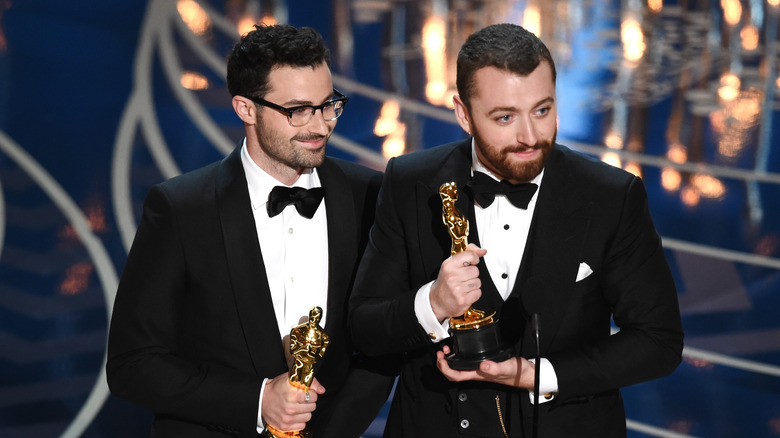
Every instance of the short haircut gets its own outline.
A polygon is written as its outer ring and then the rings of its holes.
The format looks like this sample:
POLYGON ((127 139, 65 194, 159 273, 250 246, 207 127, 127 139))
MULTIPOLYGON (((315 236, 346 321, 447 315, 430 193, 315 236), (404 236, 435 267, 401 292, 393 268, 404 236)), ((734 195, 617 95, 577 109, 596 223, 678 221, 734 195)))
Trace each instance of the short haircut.
POLYGON ((269 90, 268 79, 269 74, 274 68, 283 66, 298 67, 316 67, 324 63, 330 68, 330 52, 322 37, 315 29, 308 27, 297 28, 286 24, 267 26, 255 24, 255 29, 244 35, 234 46, 228 56, 227 67, 227 87, 231 95, 253 96, 263 98, 269 90))
POLYGON ((458 92, 462 101, 467 107, 474 92, 474 75, 479 69, 491 66, 502 70, 506 70, 525 77, 535 70, 542 61, 547 61, 552 71, 553 84, 556 79, 555 64, 547 47, 537 36, 520 26, 506 23, 488 26, 470 35, 462 46, 457 58, 457 76, 456 83, 458 92))

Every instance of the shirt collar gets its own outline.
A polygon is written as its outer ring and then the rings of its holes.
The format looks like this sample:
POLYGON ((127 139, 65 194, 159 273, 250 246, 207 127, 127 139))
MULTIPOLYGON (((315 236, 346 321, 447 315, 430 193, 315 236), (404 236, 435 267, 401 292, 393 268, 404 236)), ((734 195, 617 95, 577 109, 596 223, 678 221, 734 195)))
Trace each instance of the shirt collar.
MULTIPOLYGON (((269 193, 275 186, 284 185, 270 175, 253 161, 248 152, 246 142, 246 138, 244 138, 241 150, 241 159, 248 185, 250 200, 253 210, 264 208, 268 200, 269 193)), ((302 187, 308 189, 321 186, 316 168, 310 168, 300 175, 294 184, 287 187, 302 187)))

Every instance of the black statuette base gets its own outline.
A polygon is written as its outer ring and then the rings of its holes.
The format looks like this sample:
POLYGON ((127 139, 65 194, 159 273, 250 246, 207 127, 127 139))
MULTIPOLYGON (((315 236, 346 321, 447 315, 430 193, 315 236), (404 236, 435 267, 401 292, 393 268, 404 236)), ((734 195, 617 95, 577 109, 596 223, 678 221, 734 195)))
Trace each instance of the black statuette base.
POLYGON ((481 362, 487 360, 501 362, 512 357, 511 352, 503 346, 497 321, 493 323, 476 329, 449 329, 449 333, 452 338, 452 353, 446 357, 450 368, 456 370, 473 370, 478 369, 481 362))

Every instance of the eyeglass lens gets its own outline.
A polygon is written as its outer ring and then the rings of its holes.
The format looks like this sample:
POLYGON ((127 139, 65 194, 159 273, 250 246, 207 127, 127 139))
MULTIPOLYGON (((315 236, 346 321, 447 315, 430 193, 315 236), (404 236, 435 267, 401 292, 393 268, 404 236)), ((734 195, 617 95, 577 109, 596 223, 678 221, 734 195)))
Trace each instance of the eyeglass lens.
MULTIPOLYGON (((297 127, 307 124, 317 110, 314 106, 300 106, 290 114, 290 121, 292 125, 297 127)), ((323 118, 327 121, 331 121, 337 119, 342 114, 344 106, 344 102, 340 100, 326 102, 321 108, 323 118)))

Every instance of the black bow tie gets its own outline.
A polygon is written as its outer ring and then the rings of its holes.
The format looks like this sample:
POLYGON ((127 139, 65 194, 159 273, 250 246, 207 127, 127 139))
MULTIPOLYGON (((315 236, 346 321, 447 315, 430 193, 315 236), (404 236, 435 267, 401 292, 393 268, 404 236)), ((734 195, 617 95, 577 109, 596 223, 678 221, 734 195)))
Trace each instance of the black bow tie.
POLYGON ((269 195, 267 206, 267 210, 270 217, 273 217, 282 212, 287 205, 293 204, 300 215, 310 219, 313 217, 324 195, 324 189, 320 187, 309 189, 305 189, 301 187, 293 187, 277 186, 272 189, 269 195))
POLYGON ((526 209, 538 186, 533 183, 528 183, 512 184, 506 180, 498 181, 483 173, 475 171, 472 180, 465 187, 477 203, 484 208, 488 207, 494 200, 496 194, 503 194, 516 208, 526 209))

